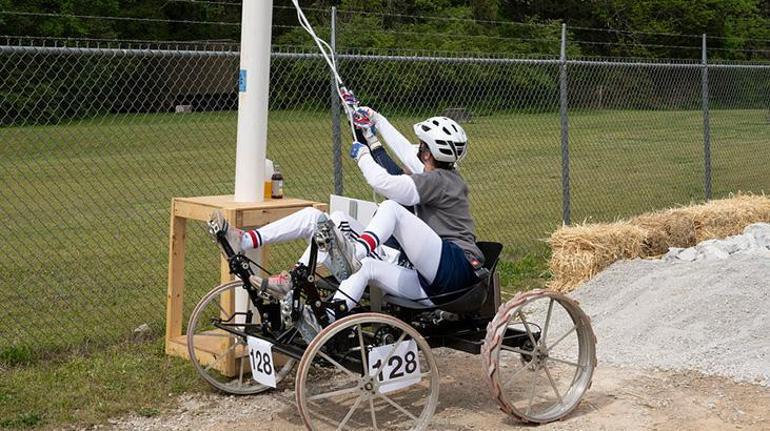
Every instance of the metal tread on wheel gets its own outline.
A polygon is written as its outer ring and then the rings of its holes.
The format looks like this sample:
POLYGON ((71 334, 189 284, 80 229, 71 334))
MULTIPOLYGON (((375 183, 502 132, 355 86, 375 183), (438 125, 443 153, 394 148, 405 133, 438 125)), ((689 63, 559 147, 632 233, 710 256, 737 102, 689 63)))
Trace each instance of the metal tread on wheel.
POLYGON ((596 341, 589 318, 574 300, 553 291, 538 289, 518 294, 501 306, 492 321, 488 324, 486 338, 481 352, 484 374, 493 396, 502 411, 525 422, 544 423, 562 419, 577 407, 584 394, 590 387, 596 363, 595 345, 596 341), (527 347, 512 347, 519 344, 509 342, 510 337, 528 337, 527 347))

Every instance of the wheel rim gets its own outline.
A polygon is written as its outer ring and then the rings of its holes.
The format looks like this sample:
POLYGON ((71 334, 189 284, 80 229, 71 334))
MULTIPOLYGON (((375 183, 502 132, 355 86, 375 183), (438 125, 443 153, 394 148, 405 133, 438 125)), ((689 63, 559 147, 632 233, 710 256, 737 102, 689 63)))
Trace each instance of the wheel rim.
MULTIPOLYGON (((428 343, 414 328, 393 317, 376 313, 361 313, 344 318, 326 328, 311 342, 301 360, 297 373, 296 396, 300 414, 307 427, 314 430, 347 429, 411 429, 418 430, 425 429, 429 423, 438 402, 439 378, 437 366, 428 343), (403 340, 410 344, 413 339, 417 352, 420 382, 389 393, 386 385, 388 380, 380 382, 377 369, 364 371, 360 364, 368 364, 371 347, 381 347, 380 352, 387 352, 382 360, 387 363, 396 355, 396 348, 403 340)), ((396 377, 391 384, 405 379, 396 377)))
POLYGON ((492 370, 489 376, 492 389, 502 410, 527 421, 544 423, 562 418, 576 407, 589 387, 596 363, 595 354, 595 339, 588 318, 574 301, 553 292, 545 291, 534 291, 516 297, 501 307, 488 332, 484 358, 486 370, 492 370))
MULTIPOLYGON (((242 282, 231 282, 216 287, 202 298, 191 314, 187 330, 187 343, 189 356, 196 370, 201 377, 218 390, 232 394, 244 395, 260 393, 271 388, 253 380, 250 370, 246 340, 241 337, 214 327, 212 320, 217 319, 229 320, 233 314, 226 313, 222 305, 223 301, 228 301, 235 297, 235 292, 243 287, 242 282)), ((292 369, 296 361, 279 355, 275 355, 275 362, 284 364, 276 372, 276 382, 280 382, 292 369)))

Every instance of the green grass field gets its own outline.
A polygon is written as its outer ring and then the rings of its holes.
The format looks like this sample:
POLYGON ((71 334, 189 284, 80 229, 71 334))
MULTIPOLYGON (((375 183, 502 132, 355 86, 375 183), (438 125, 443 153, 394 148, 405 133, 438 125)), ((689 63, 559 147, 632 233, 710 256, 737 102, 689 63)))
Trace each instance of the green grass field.
MULTIPOLYGON (((123 340, 139 323, 149 323, 158 335, 162 334, 165 300, 169 203, 172 197, 231 193, 234 174, 235 112, 222 113, 117 115, 50 126, 0 128, 0 216, 5 223, 0 232, 0 298, 4 305, 0 320, 0 358, 11 364, 69 349, 85 350, 123 340)), ((594 111, 570 114, 571 133, 572 221, 604 220, 703 199, 702 116, 698 111, 594 111)), ((472 147, 461 169, 471 188, 473 209, 480 239, 502 241, 506 246, 503 280, 510 289, 525 288, 529 280, 541 278, 547 251, 543 241, 561 222, 561 156, 558 114, 504 114, 480 117, 466 126, 472 147)), ((326 201, 333 185, 329 114, 308 112, 273 112, 270 118, 268 155, 283 167, 288 196, 326 201)), ((763 110, 712 111, 714 196, 739 190, 759 192, 770 188, 770 126, 763 110)), ((186 301, 188 309, 217 281, 217 253, 200 225, 190 225, 186 301)), ((350 196, 371 199, 371 194, 352 162, 344 155, 345 192, 350 196)), ((288 265, 300 249, 300 243, 277 248, 275 266, 288 265)), ((418 118, 393 117, 392 121, 405 133, 418 118)))
MULTIPOLYGON (((231 193, 234 173, 235 113, 118 115, 52 126, 0 128, 0 216, 5 224, 0 231, 0 374, 0 428, 56 428, 64 424, 93 425, 119 414, 157 415, 170 402, 168 395, 206 389, 186 362, 163 355, 161 340, 135 346, 121 342, 139 323, 149 323, 157 336, 162 336, 166 287, 169 205, 171 197, 231 193)), ((703 199, 703 141, 701 112, 597 111, 570 114, 571 136, 572 222, 586 219, 600 221, 703 199)), ((479 238, 504 242, 507 248, 500 269, 507 294, 544 283, 547 249, 543 241, 561 222, 561 158, 559 120, 556 114, 504 114, 478 118, 466 127, 471 140, 471 152, 461 169, 470 185, 479 238)), ((738 190, 760 192, 770 188, 770 127, 765 110, 712 111, 713 196, 718 197, 738 190)), ((331 136, 328 113, 271 113, 268 155, 282 166, 287 182, 286 195, 326 201, 332 189, 331 136)), ((198 224, 190 225, 186 285, 187 311, 218 279, 217 251, 198 224)), ((344 157, 345 193, 353 197, 372 198, 354 165, 344 157)), ((276 267, 290 264, 302 244, 290 244, 274 251, 276 267)), ((417 118, 395 118, 392 122, 406 132, 417 118)))

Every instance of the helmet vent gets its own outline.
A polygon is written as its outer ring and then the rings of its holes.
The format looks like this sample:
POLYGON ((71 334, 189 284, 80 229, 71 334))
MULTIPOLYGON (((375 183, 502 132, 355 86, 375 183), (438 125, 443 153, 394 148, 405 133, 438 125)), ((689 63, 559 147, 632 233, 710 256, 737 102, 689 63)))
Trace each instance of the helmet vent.
POLYGON ((430 131, 431 129, 431 128, 424 124, 422 125, 421 126, 422 130, 426 132, 430 131))
POLYGON ((458 132, 458 129, 457 128, 453 123, 452 126, 455 132, 458 132))
POLYGON ((450 136, 451 136, 451 134, 447 128, 445 127, 442 128, 442 129, 444 132, 446 134, 450 136))
POLYGON ((435 126, 439 126, 439 124, 437 120, 433 120, 432 122, 435 126))

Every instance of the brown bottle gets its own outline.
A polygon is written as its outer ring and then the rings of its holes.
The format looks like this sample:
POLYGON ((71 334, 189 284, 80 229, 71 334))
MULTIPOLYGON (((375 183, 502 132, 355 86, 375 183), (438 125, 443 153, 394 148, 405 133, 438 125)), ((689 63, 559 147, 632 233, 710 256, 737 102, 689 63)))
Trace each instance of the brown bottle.
POLYGON ((281 174, 279 165, 275 163, 275 168, 271 180, 272 184, 271 189, 271 197, 274 199, 279 199, 283 198, 283 192, 284 180, 282 174, 281 174))

